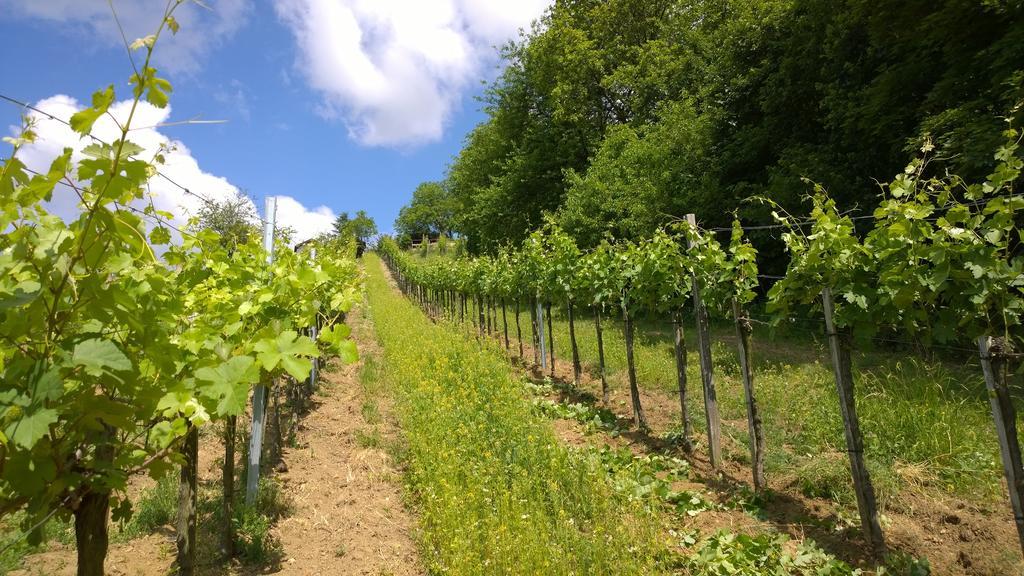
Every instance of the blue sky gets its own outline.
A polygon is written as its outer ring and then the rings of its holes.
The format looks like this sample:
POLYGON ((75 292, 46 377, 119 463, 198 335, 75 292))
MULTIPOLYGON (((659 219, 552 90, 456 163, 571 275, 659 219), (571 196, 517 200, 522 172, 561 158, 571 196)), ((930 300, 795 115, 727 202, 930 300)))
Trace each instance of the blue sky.
MULTIPOLYGON (((194 118, 228 120, 225 124, 160 127, 138 137, 145 142, 178 141, 182 161, 163 169, 196 191, 215 199, 235 186, 255 197, 260 207, 265 195, 289 197, 297 202, 280 203, 279 214, 303 236, 314 235, 334 213, 365 209, 386 232, 418 182, 440 178, 468 131, 483 118, 478 100, 482 80, 494 77, 497 60, 495 48, 542 12, 546 0, 494 2, 472 0, 207 0, 212 12, 188 4, 178 9, 182 32, 158 45, 157 68, 174 83, 170 115, 154 112, 153 123, 194 118)), ((129 97, 127 80, 131 67, 105 0, 0 0, 0 33, 5 45, 4 73, 0 78, 0 94, 31 102, 59 115, 69 114, 96 89, 114 83, 120 100, 129 97)), ((114 0, 129 40, 150 33, 159 20, 164 0, 114 0)), ((0 124, 5 135, 18 125, 22 109, 0 102, 0 124)), ((171 210, 185 214, 190 209, 186 198, 175 205, 174 191, 164 191, 171 210)), ((26 152, 40 168, 56 145, 26 152)), ((41 136, 60 143, 71 136, 44 124, 41 136)))

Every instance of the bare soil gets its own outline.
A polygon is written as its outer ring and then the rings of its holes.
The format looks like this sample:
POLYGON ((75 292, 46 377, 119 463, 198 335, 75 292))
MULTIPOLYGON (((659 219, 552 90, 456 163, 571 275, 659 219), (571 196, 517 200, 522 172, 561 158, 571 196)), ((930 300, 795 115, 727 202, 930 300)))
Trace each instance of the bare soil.
MULTIPOLYGON (((919 558, 927 558, 935 575, 976 576, 1024 575, 1024 562, 1016 545, 1017 536, 1008 507, 1003 513, 987 511, 970 502, 931 490, 902 490, 891 499, 883 511, 883 528, 890 551, 903 552, 919 558)), ((867 569, 875 564, 858 528, 850 527, 850 519, 856 521, 857 510, 845 509, 832 500, 804 496, 792 477, 768 477, 771 496, 764 508, 768 523, 762 523, 741 512, 704 512, 689 520, 684 528, 697 527, 703 531, 726 530, 752 533, 769 526, 796 539, 812 538, 822 548, 853 565, 867 569)), ((751 470, 736 459, 746 457, 748 448, 722 436, 724 460, 719 470, 713 469, 708 458, 706 438, 695 436, 695 451, 687 453, 656 435, 680 424, 678 394, 641 388, 642 406, 653 433, 642 433, 634 429, 615 438, 607 434, 585 435, 574 422, 556 421, 555 429, 560 438, 572 445, 605 444, 630 447, 637 454, 653 452, 680 456, 691 462, 691 476, 709 492, 724 501, 741 486, 752 488, 751 470)), ((601 405, 601 382, 587 366, 583 367, 579 389, 571 390, 573 371, 571 359, 556 358, 554 380, 562 389, 554 395, 556 400, 601 405)), ((615 413, 621 426, 631 427, 632 411, 628 386, 610 378, 608 408, 615 413)), ((524 344, 525 362, 518 358, 518 346, 513 342, 511 358, 533 382, 540 382, 550 375, 550 369, 543 371, 532 363, 534 351, 528 343, 524 344)), ((700 394, 700 382, 691 382, 688 394, 700 394)), ((746 428, 745 420, 729 423, 736 428, 746 428)), ((845 459, 845 453, 821 455, 845 459)))
MULTIPOLYGON (((414 575, 424 573, 419 563, 414 536, 417 523, 404 505, 400 479, 401 472, 386 451, 386 447, 398 441, 398 429, 386 397, 374 398, 380 418, 371 425, 362 416, 364 392, 358 378, 361 363, 334 367, 325 375, 319 406, 303 420, 296 447, 286 451, 287 471, 279 476, 296 507, 295 512, 278 523, 276 531, 286 553, 278 574, 414 575), (360 438, 370 438, 379 445, 361 445, 360 438)), ((354 327, 360 353, 363 358, 379 354, 371 327, 358 309, 347 318, 354 327)))
MULTIPOLYGON (((381 441, 378 446, 360 446, 358 431, 369 429, 361 413, 365 393, 359 382, 360 363, 345 366, 333 365, 323 371, 321 386, 310 412, 299 422, 294 447, 284 449, 282 471, 277 474, 285 501, 291 502, 291 513, 280 519, 271 532, 281 545, 283 553, 268 566, 245 566, 235 561, 227 564, 218 559, 216 527, 200 526, 199 571, 200 575, 245 576, 260 574, 307 575, 388 575, 401 576, 423 574, 415 543, 416 519, 404 505, 399 468, 384 449, 398 440, 398 431, 387 397, 376 398, 380 419, 372 425, 381 441)), ((105 569, 110 576, 163 576, 174 573, 175 537, 173 526, 166 526, 156 533, 110 546, 105 569)), ((75 547, 55 546, 26 558, 22 569, 11 572, 12 576, 74 576, 76 566, 75 547)), ((201 437, 199 461, 200 484, 219 487, 224 450, 218 436, 209 435, 201 437)), ((377 354, 372 327, 358 307, 348 317, 362 357, 377 354)), ((128 493, 135 499, 153 482, 145 478, 132 481, 128 493)))

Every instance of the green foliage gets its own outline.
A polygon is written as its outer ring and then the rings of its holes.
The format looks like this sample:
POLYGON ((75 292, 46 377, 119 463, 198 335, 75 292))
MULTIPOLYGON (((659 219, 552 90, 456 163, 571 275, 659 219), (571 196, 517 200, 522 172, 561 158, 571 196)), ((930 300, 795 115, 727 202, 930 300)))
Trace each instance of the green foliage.
POLYGON ((356 211, 355 216, 350 218, 347 212, 343 212, 337 216, 333 225, 334 231, 334 235, 343 238, 353 238, 364 243, 368 243, 372 237, 378 233, 377 227, 373 219, 363 210, 356 211))
POLYGON ((792 257, 785 277, 773 286, 769 294, 769 309, 782 316, 791 314, 794 306, 813 303, 822 287, 829 286, 837 297, 836 323, 870 336, 885 327, 918 337, 923 341, 962 341, 984 335, 1002 335, 1021 344, 1020 328, 1024 309, 1024 258, 1016 249, 1019 215, 1024 208, 1024 199, 1013 190, 1024 163, 1019 154, 1019 131, 1007 130, 1008 142, 995 152, 996 169, 981 182, 969 183, 958 176, 925 177, 926 158, 915 159, 885 187, 870 230, 862 238, 850 217, 839 212, 836 202, 819 186, 814 197, 810 231, 805 234, 790 216, 777 216, 790 229, 782 236, 792 257))
MULTIPOLYGON (((594 248, 606 232, 631 241, 650 236, 656 228, 691 211, 711 226, 727 225, 731 211, 740 209, 745 220, 770 223, 768 212, 743 200, 764 195, 795 213, 803 200, 801 178, 811 178, 831 191, 841 211, 857 206, 868 211, 876 206, 875 183, 902 169, 904 156, 931 136, 939 152, 929 174, 956 173, 975 181, 992 170, 991 150, 1000 145, 1003 114, 1021 121, 1024 50, 1021 3, 880 0, 760 0, 737 3, 726 0, 558 2, 522 36, 502 49, 506 67, 485 95, 487 119, 473 130, 450 167, 444 185, 458 205, 455 230, 467 236, 471 253, 493 252, 507 242, 520 243, 552 213, 581 247, 594 248)), ((780 247, 761 232, 752 239, 762 252, 778 257, 780 247)))
POLYGON ((274 478, 260 478, 255 502, 250 506, 241 506, 235 509, 234 523, 236 552, 245 563, 256 565, 264 565, 280 557, 283 551, 280 541, 270 532, 276 520, 290 512, 291 504, 283 495, 274 478))
POLYGON ((207 202, 200 207, 197 213, 198 224, 199 228, 216 232, 220 237, 220 242, 228 248, 247 243, 250 237, 259 235, 259 230, 257 226, 258 216, 252 199, 240 193, 233 197, 225 199, 219 202, 207 202))
MULTIPOLYGON (((133 98, 115 141, 89 143, 79 160, 67 148, 58 154, 45 174, 32 175, 17 157, 23 145, 36 137, 30 122, 13 144, 11 156, 0 163, 0 426, 0 511, 23 511, 22 530, 28 530, 53 512, 68 513, 88 493, 110 494, 116 520, 128 510, 125 491, 130 474, 146 473, 158 479, 166 473, 187 429, 242 412, 251 385, 283 375, 305 378, 311 356, 338 354, 353 358, 352 344, 335 328, 358 295, 359 274, 347 244, 340 240, 322 240, 316 261, 278 241, 272 265, 256 234, 244 234, 246 214, 236 204, 211 208, 173 238, 164 222, 174 217, 147 204, 144 209, 128 209, 148 201, 148 181, 159 173, 162 153, 149 162, 136 157, 144 149, 131 141, 133 118, 141 100, 165 107, 171 86, 148 65, 164 27, 177 26, 170 14, 181 2, 171 2, 158 32, 135 43, 146 58, 131 80, 133 98), (49 201, 58 193, 80 198, 74 212, 64 220, 49 212, 49 201), (296 333, 319 321, 328 337, 317 342, 296 333)), ((95 93, 91 106, 72 117, 73 128, 85 137, 117 98, 112 86, 95 93)), ((37 542, 38 531, 30 531, 29 539, 37 542)))
POLYGON ((435 182, 424 182, 415 189, 410 203, 402 207, 395 222, 395 230, 397 234, 415 238, 430 234, 437 234, 443 237, 448 235, 453 231, 457 207, 453 199, 443 183, 435 182))
POLYGON ((155 531, 175 521, 178 504, 178 476, 173 474, 168 474, 160 478, 156 485, 144 491, 138 502, 133 506, 134 510, 130 520, 120 527, 117 538, 132 539, 155 531))
POLYGON ((804 541, 796 545, 793 551, 784 546, 787 540, 785 536, 765 534, 753 536, 720 532, 701 541, 695 546, 694 555, 690 557, 687 568, 694 575, 721 576, 854 576, 861 573, 822 551, 811 542, 804 541))
POLYGON ((598 459, 564 449, 522 394, 522 386, 500 354, 479 347, 445 324, 434 324, 387 285, 378 260, 367 259, 369 307, 387 368, 386 377, 395 386, 397 412, 409 449, 409 485, 416 499, 423 529, 425 569, 448 573, 478 573, 484 565, 493 574, 546 573, 661 574, 654 557, 662 546, 652 518, 639 506, 612 491, 598 459))

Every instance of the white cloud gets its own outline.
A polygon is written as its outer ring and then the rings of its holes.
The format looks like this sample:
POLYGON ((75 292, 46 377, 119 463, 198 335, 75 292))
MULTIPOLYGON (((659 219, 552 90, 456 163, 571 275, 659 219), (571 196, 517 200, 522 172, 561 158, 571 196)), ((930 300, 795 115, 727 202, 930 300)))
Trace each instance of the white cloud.
POLYGON ((335 219, 335 213, 329 208, 322 205, 312 209, 307 208, 292 197, 286 196, 276 196, 276 218, 275 225, 280 228, 288 227, 294 229, 296 234, 292 241, 299 242, 326 233, 333 231, 333 223, 335 219))
POLYGON ((482 76, 486 65, 497 57, 493 46, 502 44, 543 13, 551 0, 274 0, 277 13, 294 33, 300 53, 298 65, 312 87, 324 96, 319 111, 326 116, 345 120, 351 137, 366 145, 398 145, 423 143, 439 139, 450 115, 468 85, 482 76))
MULTIPOLYGON (((165 163, 157 168, 174 183, 160 176, 150 179, 149 189, 156 208, 175 214, 173 225, 180 227, 205 204, 204 200, 217 201, 235 197, 240 190, 225 178, 204 171, 183 142, 168 138, 155 127, 169 118, 170 108, 160 109, 141 101, 131 122, 139 129, 133 129, 128 139, 145 149, 137 157, 150 160, 161 147, 170 149, 165 155, 165 163)), ((19 150, 19 157, 32 171, 45 172, 55 157, 67 146, 75 150, 73 158, 80 159, 82 149, 93 141, 88 138, 81 138, 65 124, 35 112, 30 112, 36 123, 37 140, 19 150)), ((335 214, 324 205, 310 210, 293 198, 278 195, 278 223, 295 228, 295 241, 302 241, 329 229, 335 214)), ((34 104, 36 108, 66 121, 83 106, 67 95, 56 95, 34 104)), ((78 197, 68 187, 59 186, 49 207, 53 213, 65 218, 77 216, 78 197)), ((102 116, 94 126, 92 134, 105 142, 112 142, 120 137, 120 130, 110 116, 102 116)), ((127 117, 131 102, 120 101, 111 106, 109 114, 122 123, 127 117)), ((138 208, 147 202, 136 201, 138 208)))
MULTIPOLYGON (((174 14, 181 27, 177 34, 164 33, 155 53, 155 63, 158 68, 174 73, 191 73, 197 71, 204 55, 232 37, 245 23, 251 7, 249 0, 207 0, 210 11, 192 3, 187 3, 179 7, 174 14)), ((0 13, 16 17, 40 19, 83 28, 89 39, 96 38, 110 46, 121 46, 123 41, 113 17, 107 0, 0 0, 0 13)), ((156 30, 167 4, 166 0, 115 0, 114 5, 128 41, 151 34, 156 30)))

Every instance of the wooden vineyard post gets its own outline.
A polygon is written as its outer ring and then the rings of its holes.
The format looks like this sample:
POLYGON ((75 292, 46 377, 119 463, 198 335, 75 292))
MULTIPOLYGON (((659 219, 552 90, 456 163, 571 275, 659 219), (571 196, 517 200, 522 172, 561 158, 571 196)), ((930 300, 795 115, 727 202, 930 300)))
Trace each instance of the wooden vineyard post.
POLYGON ((498 324, 498 306, 495 298, 490 296, 491 310, 493 318, 492 324, 493 326, 493 334, 496 339, 500 339, 499 335, 498 324))
POLYGON ((980 358, 1000 447, 1001 457, 1006 478, 1015 522, 1021 546, 1024 552, 1024 483, 1024 472, 1016 425, 1016 411, 1009 392, 1007 377, 1007 358, 1010 351, 1006 339, 983 336, 978 339, 980 358))
POLYGON ((534 359, 534 365, 540 365, 539 355, 538 332, 538 326, 536 314, 537 305, 536 298, 531 297, 529 305, 529 312, 531 324, 531 334, 534 359))
POLYGON ((520 299, 516 297, 515 302, 515 312, 516 332, 519 349, 519 355, 520 359, 523 359, 524 353, 520 320, 520 314, 521 310, 520 299))
POLYGON ((502 321, 506 354, 508 354, 510 349, 510 345, 508 331, 507 315, 506 310, 506 302, 503 297, 501 300, 501 305, 502 321))
POLYGON ((547 302, 545 307, 547 315, 547 328, 548 344, 550 360, 550 375, 553 380, 555 377, 555 352, 553 340, 552 315, 552 306, 550 301, 547 302))
POLYGON ((602 390, 602 398, 603 402, 607 407, 609 400, 609 393, 606 374, 605 357, 604 352, 602 324, 601 323, 602 312, 599 307, 595 307, 595 324, 599 362, 599 368, 602 390))
POLYGON ((681 414, 682 434, 682 446, 687 452, 693 449, 692 436, 692 424, 688 413, 687 396, 687 390, 688 386, 686 368, 687 368, 685 336, 681 309, 672 313, 672 319, 674 330, 674 348, 678 390, 681 414))
POLYGON ((862 527, 865 538, 876 554, 881 557, 885 551, 884 539, 879 520, 875 494, 866 465, 863 452, 863 439, 855 406, 854 388, 850 350, 850 336, 847 330, 841 333, 835 327, 834 314, 834 304, 830 288, 826 286, 822 291, 822 297, 826 327, 830 345, 832 363, 844 426, 847 448, 862 527))
POLYGON ((581 374, 581 368, 579 352, 575 334, 574 317, 574 305, 572 299, 568 297, 567 302, 567 312, 568 318, 570 339, 571 343, 574 378, 574 386, 579 387, 581 374))
POLYGON ((545 351, 543 312, 542 306, 538 298, 535 301, 535 315, 537 343, 538 345, 535 349, 535 357, 539 346, 539 354, 540 358, 539 365, 541 366, 542 370, 546 368, 546 363, 547 361, 545 351))
MULTIPOLYGON (((266 384, 262 382, 254 388, 252 416, 245 499, 246 505, 253 505, 257 493, 263 438, 264 421, 267 397, 266 384)), ((267 264, 273 264, 273 258, 276 212, 276 197, 268 196, 265 200, 264 247, 267 253, 267 264)))
MULTIPOLYGON (((694 272, 692 283, 692 290, 696 323, 696 332, 702 379, 705 405, 705 412, 709 443, 710 460, 713 468, 718 469, 722 463, 721 448, 721 425, 716 391, 713 379, 710 338, 708 332, 708 315, 701 296, 701 282, 699 276, 694 272)), ((687 214, 686 219, 692 230, 696 230, 696 220, 694 214, 687 214)), ((689 242, 689 247, 693 247, 692 238, 689 242)))
POLYGON ((641 403, 637 381, 634 358, 634 329, 633 320, 624 304, 623 306, 623 314, 625 337, 625 341, 627 360, 627 368, 631 399, 633 409, 634 423, 640 430, 645 431, 649 429, 641 403))
POLYGON ((224 439, 225 453, 222 471, 222 482, 223 498, 222 505, 223 515, 222 538, 221 547, 223 555, 227 558, 234 558, 234 520, 235 450, 235 443, 237 420, 237 416, 229 416, 226 420, 225 424, 224 439))
POLYGON ((492 314, 493 302, 492 298, 488 296, 484 296, 484 311, 486 327, 486 333, 489 337, 493 333, 492 326, 492 314))
POLYGON ((764 463, 765 442, 759 410, 754 390, 752 368, 751 334, 752 330, 749 318, 736 299, 732 299, 732 306, 736 327, 739 359, 747 409, 754 488, 756 492, 760 492, 765 488, 764 463))
POLYGON ((485 335, 485 314, 482 295, 476 298, 477 308, 479 336, 482 337, 485 335))
POLYGON ((180 471, 180 476, 176 525, 176 538, 178 574, 182 576, 191 576, 195 574, 196 560, 197 483, 198 461, 198 428, 190 424, 182 448, 183 462, 180 471))

